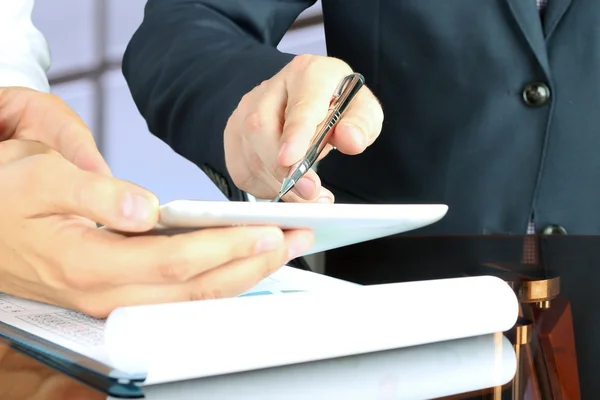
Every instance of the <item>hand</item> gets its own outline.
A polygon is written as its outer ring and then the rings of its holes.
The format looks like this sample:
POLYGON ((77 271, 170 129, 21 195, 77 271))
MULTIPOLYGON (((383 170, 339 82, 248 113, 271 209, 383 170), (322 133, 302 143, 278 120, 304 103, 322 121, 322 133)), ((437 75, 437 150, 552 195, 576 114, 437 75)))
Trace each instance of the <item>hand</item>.
POLYGON ((42 143, 14 139, 0 143, 0 280, 0 291, 31 299, 74 309, 95 317, 105 317, 115 308, 121 306, 204 299, 237 295, 250 288, 291 259, 312 247, 313 233, 300 230, 283 232, 275 227, 244 227, 209 229, 171 236, 159 235, 127 235, 114 232, 143 232, 152 228, 158 220, 158 200, 153 194, 138 186, 107 176, 82 170, 42 143), (113 230, 97 230, 95 222, 102 223, 113 230))
MULTIPOLYGON (((241 189, 259 198, 272 198, 277 195, 283 178, 288 172, 290 167, 304 156, 314 135, 325 119, 334 93, 343 78, 353 72, 349 66, 335 58, 308 55, 302 55, 297 57, 272 78, 264 82, 244 96, 228 121, 224 135, 224 144, 227 168, 235 184, 241 189)), ((383 113, 378 101, 367 87, 363 87, 357 95, 334 130, 330 143, 344 154, 353 155, 361 153, 374 142, 382 129, 383 113)), ((284 201, 318 201, 333 202, 333 193, 321 187, 319 176, 311 169, 296 184, 295 188, 284 197, 284 201)), ((322 159, 332 147, 330 146, 321 155, 322 159)))
POLYGON ((57 96, 25 88, 11 87, 9 88, 0 88, 0 141, 11 139, 26 139, 43 143, 63 155, 68 161, 85 170, 110 175, 110 169, 98 150, 90 130, 74 111, 70 108, 57 96))

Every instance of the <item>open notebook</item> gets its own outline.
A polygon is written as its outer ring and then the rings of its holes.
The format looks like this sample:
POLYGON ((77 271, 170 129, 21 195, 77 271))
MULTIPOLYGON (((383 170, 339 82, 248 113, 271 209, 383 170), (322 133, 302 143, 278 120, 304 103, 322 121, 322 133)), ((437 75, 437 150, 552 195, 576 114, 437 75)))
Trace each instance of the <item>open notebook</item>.
POLYGON ((505 331, 512 327, 518 316, 517 299, 510 287, 500 279, 488 276, 367 286, 362 286, 310 272, 284 267, 249 291, 236 298, 120 308, 116 310, 105 320, 97 320, 76 312, 0 294, 0 336, 12 342, 13 346, 116 397, 141 395, 141 387, 150 385, 348 356, 505 331))

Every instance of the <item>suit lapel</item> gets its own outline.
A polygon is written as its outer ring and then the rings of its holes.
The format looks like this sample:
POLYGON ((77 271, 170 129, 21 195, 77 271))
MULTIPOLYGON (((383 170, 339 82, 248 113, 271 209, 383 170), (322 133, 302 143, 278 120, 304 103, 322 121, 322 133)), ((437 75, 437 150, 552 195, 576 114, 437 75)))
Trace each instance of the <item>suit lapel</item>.
MULTIPOLYGON (((546 48, 546 44, 540 16, 535 0, 506 0, 511 11, 518 25, 531 49, 535 55, 540 65, 547 75, 550 76, 549 66, 546 48)), ((548 4, 554 1, 571 1, 569 0, 548 0, 548 4)))
POLYGON ((548 0, 548 4, 544 14, 544 35, 547 41, 554 31, 556 27, 570 6, 573 0, 548 0))

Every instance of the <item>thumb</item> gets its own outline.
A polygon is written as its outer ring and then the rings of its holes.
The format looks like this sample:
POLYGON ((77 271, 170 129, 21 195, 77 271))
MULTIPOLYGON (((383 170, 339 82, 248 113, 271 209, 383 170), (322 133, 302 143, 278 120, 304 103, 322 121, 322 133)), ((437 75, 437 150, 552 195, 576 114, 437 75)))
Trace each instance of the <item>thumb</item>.
POLYGON ((21 161, 30 163, 26 167, 27 177, 21 181, 27 182, 27 199, 35 204, 29 204, 33 213, 40 214, 72 214, 81 216, 116 230, 128 232, 144 232, 154 227, 158 221, 159 215, 159 200, 154 194, 143 188, 131 183, 108 176, 83 170, 58 155, 35 155, 21 161))

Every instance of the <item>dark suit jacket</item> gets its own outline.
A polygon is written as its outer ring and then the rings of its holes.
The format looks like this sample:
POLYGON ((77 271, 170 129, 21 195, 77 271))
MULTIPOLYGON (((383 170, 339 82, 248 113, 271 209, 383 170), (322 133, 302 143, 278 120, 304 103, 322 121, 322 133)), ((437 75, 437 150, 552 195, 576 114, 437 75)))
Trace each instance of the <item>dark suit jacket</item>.
MULTIPOLYGON (((524 233, 532 212, 539 228, 558 223, 572 233, 600 233, 600 132, 600 2, 596 0, 550 0, 544 16, 540 18, 534 0, 376 0, 322 0, 328 51, 365 75, 367 83, 382 102, 386 120, 379 140, 361 156, 330 155, 318 168, 323 180, 343 202, 365 202, 448 203, 448 216, 423 233, 524 233), (547 84, 551 95, 542 106, 528 105, 523 99, 524 88, 533 81, 547 84)), ((228 117, 244 94, 282 68, 294 56, 276 51, 275 46, 301 11, 313 4, 314 0, 148 0, 143 23, 133 37, 124 56, 123 71, 135 100, 151 131, 184 156, 201 166, 207 165, 228 179, 224 162, 222 133, 228 117)))
MULTIPOLYGON (((380 139, 360 156, 329 155, 319 166, 319 175, 341 202, 408 203, 448 203, 448 216, 419 233, 524 233, 533 214, 539 229, 557 223, 571 233, 600 233, 600 0, 550 0, 542 19, 533 0, 322 0, 328 52, 361 73, 382 104, 386 118, 380 139)), ((148 0, 143 22, 129 44, 123 62, 123 71, 137 105, 152 132, 206 171, 214 171, 229 184, 225 194, 240 200, 225 169, 222 133, 228 118, 244 94, 279 71, 294 56, 278 52, 275 47, 298 14, 315 2, 310 0, 148 0)), ((440 267, 435 273, 407 240, 405 248, 396 248, 409 262, 393 271, 370 265, 368 271, 327 271, 344 278, 371 283, 459 275, 460 263, 440 267)), ((583 379, 589 390, 600 365, 600 346, 587 347, 596 340, 600 328, 600 314, 585 312, 600 308, 600 296, 588 297, 573 297, 578 323, 578 341, 587 345, 582 354, 583 379)), ((583 265, 564 270, 565 282, 576 282, 583 272, 593 282, 600 281, 599 269, 583 265)), ((447 252, 476 257, 477 249, 453 249, 447 252)), ((578 294, 576 283, 566 291, 578 294)))

